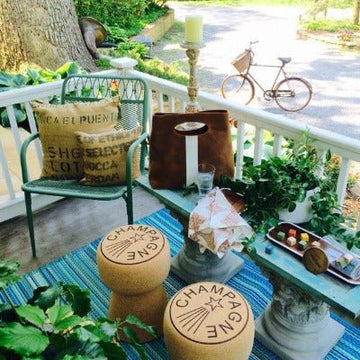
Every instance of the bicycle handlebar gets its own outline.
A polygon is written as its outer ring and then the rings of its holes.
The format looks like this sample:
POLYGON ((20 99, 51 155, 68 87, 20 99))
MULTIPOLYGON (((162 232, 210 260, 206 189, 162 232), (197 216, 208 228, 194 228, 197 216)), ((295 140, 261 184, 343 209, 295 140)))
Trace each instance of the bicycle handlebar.
POLYGON ((250 41, 247 49, 245 50, 252 50, 252 45, 253 45, 259 42, 259 40, 254 40, 256 41, 250 41))

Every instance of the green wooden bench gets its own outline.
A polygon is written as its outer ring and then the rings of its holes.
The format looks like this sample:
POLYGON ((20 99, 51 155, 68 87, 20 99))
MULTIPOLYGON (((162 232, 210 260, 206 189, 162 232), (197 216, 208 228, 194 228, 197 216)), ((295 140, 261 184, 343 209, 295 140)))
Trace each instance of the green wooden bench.
POLYGON ((140 171, 143 172, 146 153, 147 126, 148 122, 149 91, 145 81, 137 77, 94 75, 75 75, 64 79, 61 95, 61 104, 78 101, 85 102, 92 102, 117 95, 120 96, 121 117, 117 126, 129 128, 129 124, 136 123, 142 125, 142 133, 136 141, 129 148, 126 160, 126 183, 122 185, 104 186, 85 186, 77 180, 56 180, 40 178, 36 179, 30 179, 27 162, 27 151, 30 143, 39 138, 39 133, 31 135, 23 144, 21 150, 21 162, 23 182, 22 189, 24 191, 29 232, 33 256, 36 256, 35 238, 33 220, 32 201, 31 194, 39 194, 71 198, 77 198, 108 201, 121 198, 125 199, 129 224, 133 223, 133 200, 132 161, 136 147, 141 146, 140 165, 140 171))

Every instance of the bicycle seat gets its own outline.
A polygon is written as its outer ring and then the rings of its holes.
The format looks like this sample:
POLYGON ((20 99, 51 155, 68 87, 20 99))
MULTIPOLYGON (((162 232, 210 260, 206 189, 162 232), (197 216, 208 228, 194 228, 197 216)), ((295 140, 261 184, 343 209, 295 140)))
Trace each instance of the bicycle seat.
POLYGON ((291 61, 291 57, 278 57, 279 60, 284 64, 286 64, 290 62, 291 61))

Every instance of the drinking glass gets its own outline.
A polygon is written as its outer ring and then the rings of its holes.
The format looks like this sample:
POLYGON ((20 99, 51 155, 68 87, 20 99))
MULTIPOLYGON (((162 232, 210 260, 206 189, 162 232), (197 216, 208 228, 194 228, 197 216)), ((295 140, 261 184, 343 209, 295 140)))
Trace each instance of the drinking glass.
POLYGON ((215 172, 215 168, 213 165, 204 163, 200 163, 198 166, 197 183, 200 198, 204 197, 207 193, 211 191, 213 187, 213 181, 215 172))

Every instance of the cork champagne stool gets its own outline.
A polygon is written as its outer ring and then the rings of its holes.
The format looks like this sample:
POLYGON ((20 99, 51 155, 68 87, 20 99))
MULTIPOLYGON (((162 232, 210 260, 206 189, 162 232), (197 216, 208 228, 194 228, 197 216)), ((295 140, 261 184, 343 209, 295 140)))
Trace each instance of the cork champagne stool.
POLYGON ((200 282, 189 285, 177 292, 170 300, 165 310, 163 330, 166 347, 172 360, 244 360, 249 358, 253 346, 255 331, 254 319, 251 308, 243 296, 231 288, 223 284, 214 282, 200 282))
MULTIPOLYGON (((170 250, 168 242, 164 235, 156 229, 146 225, 130 225, 117 228, 104 236, 97 249, 97 262, 100 276, 105 285, 112 290, 110 298, 108 317, 113 321, 117 318, 124 319, 129 313, 138 317, 146 324, 155 326, 160 335, 162 332, 163 314, 168 301, 167 296, 163 287, 162 283, 168 275, 170 268, 170 250)), ((145 331, 134 328, 141 342, 151 341, 153 337, 145 331)))

